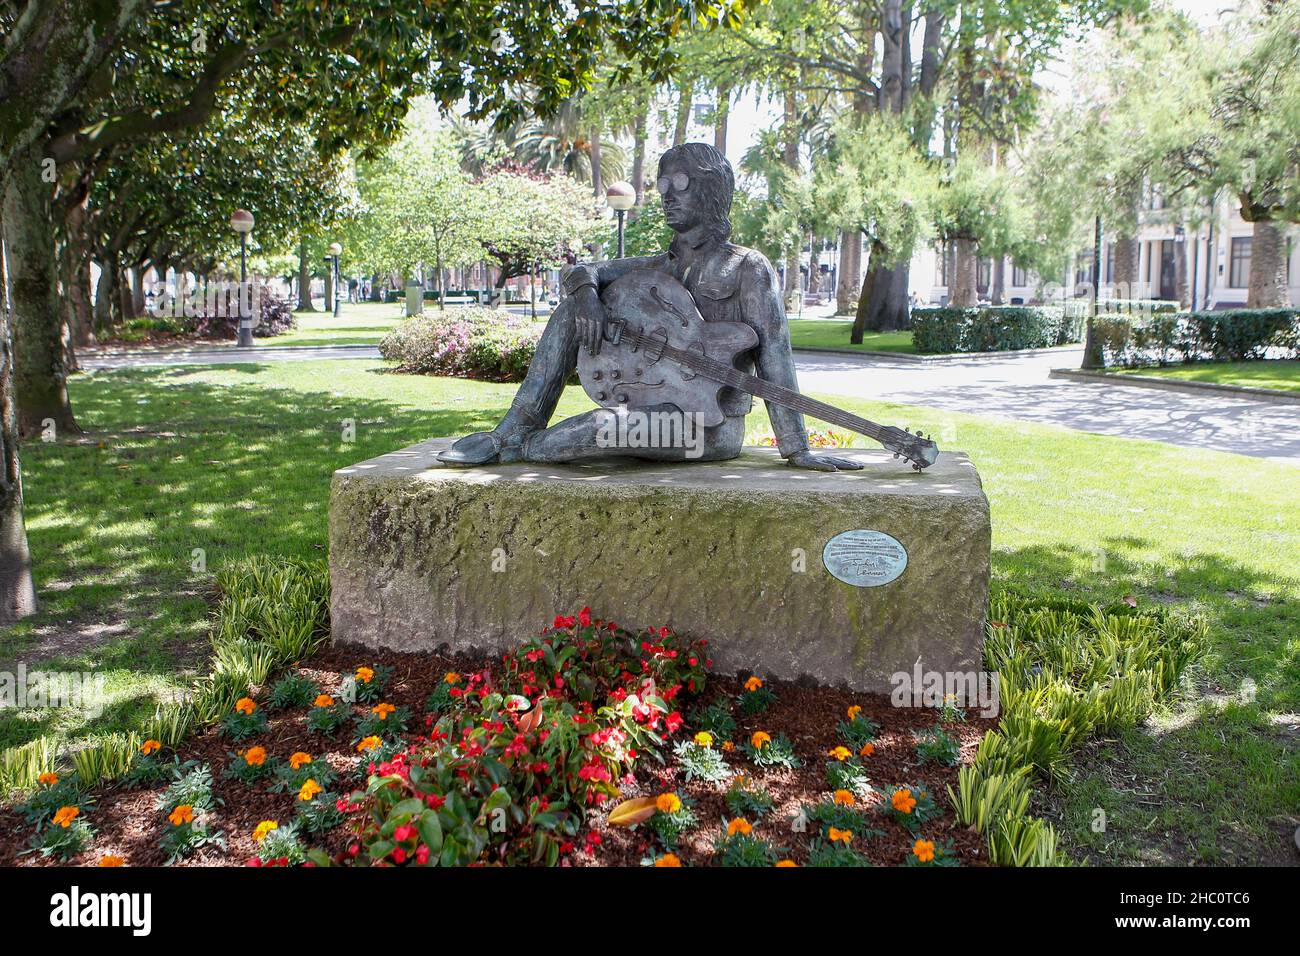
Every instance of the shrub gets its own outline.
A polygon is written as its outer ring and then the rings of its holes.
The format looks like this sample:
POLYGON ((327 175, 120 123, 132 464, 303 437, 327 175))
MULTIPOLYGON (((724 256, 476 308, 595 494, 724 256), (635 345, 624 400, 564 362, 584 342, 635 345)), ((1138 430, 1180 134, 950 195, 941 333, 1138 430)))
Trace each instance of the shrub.
POLYGON ((1093 319, 1093 338, 1101 348, 1105 365, 1135 367, 1150 364, 1167 365, 1174 361, 1191 362, 1203 360, 1228 361, 1260 360, 1266 357, 1271 348, 1291 357, 1300 355, 1300 311, 1292 309, 1231 309, 1215 311, 1159 313, 1144 318, 1112 313, 1093 319))
MULTIPOLYGON (((269 287, 263 286, 257 292, 259 300, 259 321, 253 328, 253 337, 273 337, 291 330, 296 324, 291 302, 273 293, 269 287)), ((238 315, 219 315, 207 311, 206 304, 202 315, 185 318, 184 328, 202 338, 233 339, 237 337, 239 319, 238 315)))
POLYGON ((986 352, 1049 347, 1079 341, 1083 320, 1059 307, 999 306, 966 308, 946 307, 914 310, 912 316, 914 345, 918 353, 929 354, 986 352))
POLYGON ((541 332, 540 327, 530 319, 505 312, 479 308, 463 308, 410 319, 387 334, 379 346, 382 358, 396 363, 400 372, 445 375, 500 381, 522 381, 532 360, 541 332))

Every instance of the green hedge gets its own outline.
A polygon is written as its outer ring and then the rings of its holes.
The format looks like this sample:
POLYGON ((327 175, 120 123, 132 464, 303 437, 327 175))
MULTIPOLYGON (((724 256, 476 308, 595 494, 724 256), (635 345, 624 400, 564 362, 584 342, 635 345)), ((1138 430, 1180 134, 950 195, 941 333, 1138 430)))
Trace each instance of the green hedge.
POLYGON ((504 381, 522 381, 534 354, 541 330, 531 319, 492 309, 466 307, 450 309, 410 319, 397 327, 380 342, 379 349, 384 359, 397 363, 399 371, 504 381))
POLYGON ((1083 320, 1058 306, 991 306, 965 308, 948 307, 919 309, 912 312, 913 343, 918 353, 931 354, 989 352, 1050 347, 1080 341, 1083 320))
POLYGON ((1099 316, 1094 321, 1094 338, 1100 344, 1106 366, 1134 367, 1153 364, 1164 365, 1173 362, 1258 360, 1265 358, 1271 348, 1291 357, 1300 356, 1300 309, 1232 309, 1227 310, 1158 314, 1142 320, 1122 314, 1099 316))

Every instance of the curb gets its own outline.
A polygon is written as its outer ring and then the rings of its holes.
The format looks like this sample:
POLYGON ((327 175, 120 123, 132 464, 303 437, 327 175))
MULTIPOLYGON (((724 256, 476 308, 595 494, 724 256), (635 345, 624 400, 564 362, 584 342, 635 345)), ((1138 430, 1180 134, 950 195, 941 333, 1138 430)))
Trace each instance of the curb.
POLYGON ((972 361, 1003 358, 1024 357, 1043 355, 1081 353, 1083 349, 1082 345, 1037 349, 1011 350, 992 352, 929 354, 923 355, 911 353, 890 352, 867 350, 792 346, 792 352, 801 353, 849 356, 872 359, 894 359, 909 363, 926 364, 959 361, 972 361))
POLYGON ((1279 404, 1300 404, 1300 393, 1293 393, 1276 390, 1226 384, 1199 382, 1174 381, 1148 376, 1088 371, 1077 369, 1052 369, 1049 373, 1050 378, 1123 385, 1196 394, 1215 393, 1279 404))

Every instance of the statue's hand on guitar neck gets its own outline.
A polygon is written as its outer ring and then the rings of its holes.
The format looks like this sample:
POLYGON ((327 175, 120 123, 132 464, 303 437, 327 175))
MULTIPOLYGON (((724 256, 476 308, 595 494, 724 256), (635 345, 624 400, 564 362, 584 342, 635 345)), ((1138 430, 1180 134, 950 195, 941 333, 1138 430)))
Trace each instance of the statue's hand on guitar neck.
POLYGON ((601 345, 605 338, 606 314, 595 287, 589 285, 581 288, 574 295, 577 314, 576 319, 579 347, 587 350, 593 356, 600 354, 601 345))

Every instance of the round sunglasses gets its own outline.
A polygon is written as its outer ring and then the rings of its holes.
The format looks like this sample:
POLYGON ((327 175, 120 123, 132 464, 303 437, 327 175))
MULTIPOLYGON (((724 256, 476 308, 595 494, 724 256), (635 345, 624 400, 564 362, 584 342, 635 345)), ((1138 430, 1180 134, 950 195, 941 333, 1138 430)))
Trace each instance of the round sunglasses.
POLYGON ((662 176, 657 180, 656 187, 661 196, 665 195, 669 192, 670 187, 678 192, 684 191, 689 187, 690 179, 688 175, 679 171, 671 176, 662 176))

